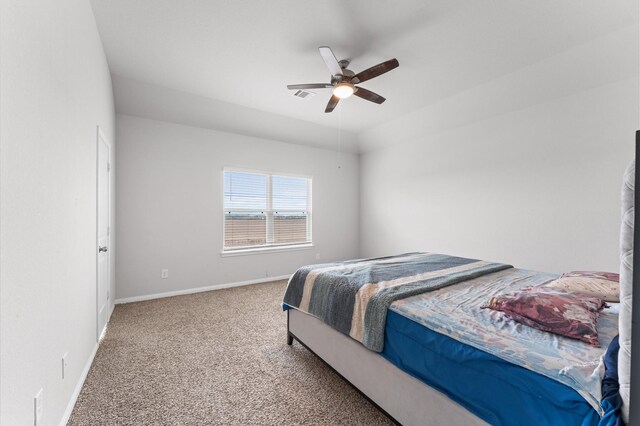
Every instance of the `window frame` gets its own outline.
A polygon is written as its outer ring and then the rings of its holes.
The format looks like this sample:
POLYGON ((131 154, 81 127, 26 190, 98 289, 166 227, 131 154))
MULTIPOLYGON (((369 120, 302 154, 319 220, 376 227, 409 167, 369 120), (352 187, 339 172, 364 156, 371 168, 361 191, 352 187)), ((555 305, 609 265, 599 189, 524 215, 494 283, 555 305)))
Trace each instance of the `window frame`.
MULTIPOLYGON (((312 193, 313 185, 313 176, 286 172, 270 171, 233 167, 223 167, 221 174, 222 210, 222 244, 221 257, 270 252, 300 250, 309 249, 313 247, 313 212, 312 208, 313 204, 313 197, 312 193), (229 248, 225 247, 225 217, 227 210, 225 210, 225 172, 249 173, 263 175, 267 177, 267 208, 265 209, 266 225, 266 238, 267 244, 263 245, 247 246, 243 246, 236 248, 229 248), (305 210, 308 217, 307 224, 307 241, 299 243, 280 243, 282 244, 269 243, 269 240, 273 241, 273 224, 274 216, 272 190, 273 190, 272 177, 277 176, 307 179, 307 210, 305 210)), ((248 209, 238 209, 238 211, 254 212, 258 210, 248 209)), ((286 212, 290 210, 284 210, 286 212)))

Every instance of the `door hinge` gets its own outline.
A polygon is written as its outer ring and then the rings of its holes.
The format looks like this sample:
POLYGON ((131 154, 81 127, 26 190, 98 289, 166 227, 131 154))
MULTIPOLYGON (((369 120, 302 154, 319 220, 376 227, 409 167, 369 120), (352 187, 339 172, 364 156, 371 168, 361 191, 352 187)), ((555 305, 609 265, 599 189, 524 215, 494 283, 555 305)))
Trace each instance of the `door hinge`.
POLYGON ((110 300, 110 291, 107 291, 107 300, 110 300))
POLYGON ((108 162, 107 165, 107 171, 109 172, 111 169, 110 162, 108 162))
POLYGON ((107 235, 110 235, 110 226, 108 226, 107 229, 107 235))

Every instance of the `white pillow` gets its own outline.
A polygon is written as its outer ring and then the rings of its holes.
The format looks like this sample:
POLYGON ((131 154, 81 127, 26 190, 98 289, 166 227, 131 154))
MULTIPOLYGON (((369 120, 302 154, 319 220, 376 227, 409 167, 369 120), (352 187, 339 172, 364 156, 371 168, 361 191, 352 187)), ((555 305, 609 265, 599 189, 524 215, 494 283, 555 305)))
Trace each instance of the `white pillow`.
POLYGON ((545 287, 557 289, 572 293, 601 299, 608 302, 620 302, 620 293, 619 276, 617 273, 588 271, 575 271, 563 274, 561 277, 543 286, 545 287))

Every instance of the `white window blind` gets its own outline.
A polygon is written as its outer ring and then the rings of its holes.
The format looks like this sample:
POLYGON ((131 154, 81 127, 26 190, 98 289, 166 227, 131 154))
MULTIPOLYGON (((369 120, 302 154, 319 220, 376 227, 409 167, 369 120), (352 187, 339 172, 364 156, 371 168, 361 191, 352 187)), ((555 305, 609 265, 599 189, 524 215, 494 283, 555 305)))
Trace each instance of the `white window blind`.
POLYGON ((258 172, 248 172, 229 169, 224 169, 224 234, 223 251, 229 251, 256 248, 308 244, 312 242, 311 233, 311 188, 312 182, 310 178, 258 172))

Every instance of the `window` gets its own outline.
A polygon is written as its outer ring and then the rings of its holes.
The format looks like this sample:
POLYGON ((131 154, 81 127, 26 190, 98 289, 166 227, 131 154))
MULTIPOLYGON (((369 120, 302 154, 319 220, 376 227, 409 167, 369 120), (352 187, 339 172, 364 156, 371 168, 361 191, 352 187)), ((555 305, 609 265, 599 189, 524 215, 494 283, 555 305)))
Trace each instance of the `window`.
POLYGON ((257 172, 248 172, 229 169, 224 169, 224 234, 223 251, 227 252, 244 250, 254 248, 269 248, 308 244, 312 243, 311 234, 311 186, 313 181, 309 178, 257 172))

